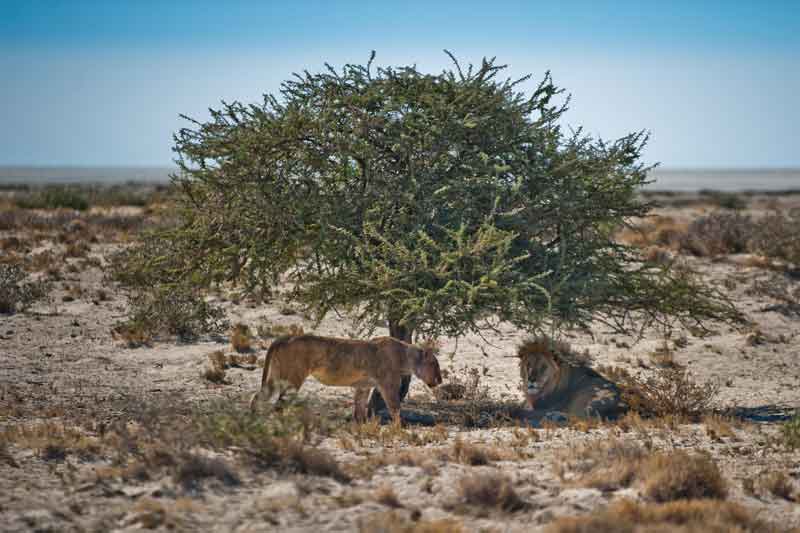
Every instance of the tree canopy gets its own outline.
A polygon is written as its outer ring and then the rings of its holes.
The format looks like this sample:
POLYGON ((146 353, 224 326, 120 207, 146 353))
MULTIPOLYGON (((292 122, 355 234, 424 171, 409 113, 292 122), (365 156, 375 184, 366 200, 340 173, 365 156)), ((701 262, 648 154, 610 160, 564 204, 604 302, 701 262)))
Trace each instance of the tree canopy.
POLYGON ((520 87, 530 79, 501 79, 504 68, 493 59, 463 68, 448 51, 454 67, 437 74, 422 73, 415 66, 374 68, 374 52, 367 63, 298 74, 281 85, 280 95, 266 95, 260 104, 222 103, 205 122, 185 117, 191 123, 174 136, 179 171, 172 177, 181 192, 181 225, 156 237, 170 244, 158 248, 170 255, 170 277, 205 284, 236 280, 249 293, 268 291, 282 283, 291 288, 286 297, 302 303, 319 318, 330 312, 347 312, 366 332, 387 321, 395 331, 431 336, 461 336, 506 321, 526 330, 584 326, 598 320, 621 332, 660 323, 700 324, 707 319, 733 319, 737 313, 724 299, 685 270, 643 262, 637 250, 614 241, 613 232, 634 217, 645 216, 650 208, 635 194, 646 181, 648 168, 640 160, 648 135, 638 131, 609 143, 561 126, 569 100, 548 74, 527 95, 520 87))

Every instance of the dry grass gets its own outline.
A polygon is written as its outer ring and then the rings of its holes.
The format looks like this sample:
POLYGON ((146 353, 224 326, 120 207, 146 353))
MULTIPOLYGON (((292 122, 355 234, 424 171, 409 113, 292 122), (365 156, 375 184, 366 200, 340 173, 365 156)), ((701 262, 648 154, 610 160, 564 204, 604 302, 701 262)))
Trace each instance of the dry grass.
POLYGON ((763 497, 768 495, 789 501, 800 501, 800 494, 796 493, 791 477, 781 470, 772 469, 770 470, 761 472, 755 479, 751 478, 746 479, 743 483, 743 487, 746 493, 758 497, 763 497))
POLYGON ((283 460, 291 469, 299 473, 310 475, 329 477, 345 482, 350 480, 349 475, 343 471, 337 461, 326 451, 316 448, 306 446, 301 442, 295 439, 285 440, 280 452, 283 460))
POLYGON ((304 328, 298 324, 293 324, 287 325, 277 324, 267 321, 263 321, 256 329, 258 336, 264 339, 274 338, 286 336, 299 336, 305 333, 304 328))
POLYGON ((402 508, 403 506, 393 488, 387 483, 380 487, 375 494, 374 501, 392 508, 402 508))
POLYGON ((681 450, 651 454, 641 444, 614 439, 608 442, 590 442, 561 454, 556 467, 557 474, 565 480, 567 472, 577 476, 574 481, 579 485, 611 492, 637 483, 641 486, 643 495, 654 501, 662 502, 680 499, 705 498, 725 499, 727 492, 727 485, 716 463, 706 454, 689 454, 681 450))
POLYGON ((647 455, 647 450, 638 443, 615 439, 602 442, 591 442, 560 453, 556 467, 557 473, 563 480, 567 472, 577 473, 579 477, 579 484, 606 491, 615 490, 629 486, 636 478, 638 468, 643 460, 647 455))
POLYGON ((727 495, 727 484, 715 462, 708 456, 704 454, 689 454, 683 451, 656 454, 644 461, 638 474, 643 483, 643 493, 649 498, 657 502, 664 502, 685 499, 724 499, 727 495))
POLYGON ((391 511, 372 514, 358 522, 358 532, 363 533, 463 533, 464 528, 461 523, 453 519, 419 520, 413 513, 411 518, 398 511, 391 511))
POLYGON ((198 490, 202 481, 206 479, 215 479, 227 486, 233 486, 241 484, 238 474, 222 459, 190 453, 187 453, 180 456, 173 473, 173 480, 186 490, 198 490))
POLYGON ((665 216, 655 216, 647 218, 647 221, 640 224, 634 227, 626 227, 617 233, 616 239, 620 242, 630 245, 644 248, 649 247, 657 247, 671 249, 675 250, 679 248, 680 242, 687 229, 688 225, 684 222, 680 222, 671 217, 665 216))
POLYGON ((466 505, 480 509, 497 509, 508 512, 518 511, 528 506, 518 495, 514 489, 511 480, 500 472, 490 472, 484 471, 466 475, 460 479, 458 489, 460 498, 466 505))
POLYGON ((735 420, 715 414, 710 414, 703 417, 702 422, 705 425, 707 433, 712 440, 718 441, 724 438, 736 439, 736 435, 734 431, 735 420))
POLYGON ((709 382, 699 385, 694 382, 689 371, 679 366, 657 368, 651 373, 643 377, 635 376, 621 368, 611 367, 599 367, 598 371, 616 383, 620 388, 622 398, 632 410, 643 416, 654 417, 675 416, 690 419, 696 419, 710 411, 719 391, 719 384, 709 382))
POLYGON ((102 442, 95 437, 88 435, 80 429, 53 422, 37 423, 39 424, 10 426, 0 430, 0 447, 6 448, 6 454, 10 457, 8 451, 12 445, 20 448, 33 450, 42 459, 48 461, 61 461, 71 454, 86 460, 96 458, 102 451, 102 442))
POLYGON ((118 340, 122 340, 128 348, 136 348, 142 346, 146 346, 151 344, 153 340, 153 333, 146 327, 141 324, 135 323, 121 323, 112 328, 112 337, 118 340))
POLYGON ((753 512, 737 504, 713 500, 687 501, 677 501, 664 504, 637 503, 624 499, 589 515, 580 517, 565 517, 557 519, 544 530, 548 533, 613 533, 666 532, 677 533, 744 532, 761 533, 776 532, 785 530, 762 520, 753 512))
POLYGON ((440 401, 454 401, 463 400, 469 402, 479 402, 486 401, 490 396, 488 386, 481 384, 482 376, 489 372, 487 367, 480 369, 464 365, 458 369, 442 370, 443 383, 434 389, 434 396, 440 401))
POLYGON ((491 461, 506 460, 511 459, 513 454, 493 447, 471 443, 464 441, 457 437, 450 451, 450 457, 455 461, 466 465, 475 466, 488 465, 491 461))

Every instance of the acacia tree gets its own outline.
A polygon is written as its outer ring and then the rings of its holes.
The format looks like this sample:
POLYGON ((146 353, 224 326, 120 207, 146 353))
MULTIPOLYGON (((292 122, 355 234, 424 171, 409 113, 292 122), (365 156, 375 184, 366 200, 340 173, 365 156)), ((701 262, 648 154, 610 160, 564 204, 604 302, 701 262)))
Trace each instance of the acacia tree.
POLYGON ((436 74, 421 73, 415 67, 373 68, 374 52, 367 64, 298 75, 282 84, 279 96, 266 95, 260 104, 223 103, 206 122, 194 120, 174 136, 179 170, 172 178, 181 191, 182 225, 159 236, 173 252, 171 276, 206 283, 235 280, 251 293, 268 290, 281 282, 292 288, 287 295, 320 318, 331 311, 346 312, 366 332, 386 323, 392 336, 409 341, 414 336, 457 336, 486 330, 502 320, 529 331, 585 326, 597 320, 621 332, 674 321, 701 326, 704 319, 734 319, 737 313, 724 299, 683 271, 642 262, 636 250, 613 241, 612 232, 631 218, 645 216, 650 207, 637 199, 636 191, 646 182, 648 168, 639 161, 648 136, 639 131, 609 143, 577 132, 565 133, 559 123, 568 105, 548 73, 529 95, 518 89, 530 77, 514 80, 497 77, 505 67, 489 59, 463 69, 451 54, 453 69, 436 74))

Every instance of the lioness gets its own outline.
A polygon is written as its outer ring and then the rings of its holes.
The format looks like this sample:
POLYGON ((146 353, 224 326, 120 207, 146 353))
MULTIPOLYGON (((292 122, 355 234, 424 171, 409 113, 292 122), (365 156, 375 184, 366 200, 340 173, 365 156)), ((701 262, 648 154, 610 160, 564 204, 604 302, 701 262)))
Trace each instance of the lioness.
POLYGON ((572 351, 567 343, 550 339, 546 337, 537 337, 526 340, 519 348, 517 354, 520 359, 520 371, 524 386, 527 407, 543 413, 555 412, 578 417, 598 417, 604 419, 614 419, 625 411, 626 407, 622 401, 617 386, 587 366, 586 361, 572 351))
MULTIPOLYGON (((359 422, 367 419, 367 402, 371 388, 376 387, 384 398, 392 418, 399 424, 400 392, 402 376, 415 375, 430 387, 434 387, 442 382, 438 361, 431 349, 423 349, 390 337, 379 337, 368 341, 305 335, 293 337, 283 337, 274 341, 267 352, 261 386, 250 401, 250 409, 255 410, 258 400, 266 388, 266 396, 271 399, 279 381, 286 381, 291 388, 298 390, 308 376, 312 375, 322 383, 328 385, 354 387, 354 419, 359 422)), ((278 400, 284 392, 280 390, 278 400)))

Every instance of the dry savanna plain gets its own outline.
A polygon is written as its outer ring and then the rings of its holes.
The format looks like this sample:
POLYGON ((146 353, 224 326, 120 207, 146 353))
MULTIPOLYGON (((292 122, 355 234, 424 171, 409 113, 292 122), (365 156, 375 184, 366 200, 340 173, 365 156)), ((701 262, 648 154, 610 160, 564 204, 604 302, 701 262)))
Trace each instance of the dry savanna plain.
POLYGON ((402 410, 412 422, 402 425, 353 422, 351 389, 322 386, 311 378, 283 408, 250 416, 246 403, 259 384, 266 349, 277 336, 301 332, 346 337, 351 329, 345 317, 328 316, 317 325, 278 293, 257 300, 243 297, 238 286, 224 286, 205 297, 224 310, 229 327, 217 334, 151 336, 124 325, 129 313, 129 296, 110 278, 114 254, 130 245, 145 228, 170 223, 169 191, 161 186, 119 186, 64 192, 11 187, 0 193, 0 529, 4 531, 131 531, 135 530, 441 532, 484 531, 604 532, 609 531, 800 531, 800 345, 800 270, 791 260, 800 256, 800 194, 649 193, 645 199, 658 203, 652 216, 617 234, 620 240, 641 247, 648 261, 680 261, 733 301, 748 321, 740 326, 709 323, 709 331, 650 331, 641 339, 609 333, 601 326, 563 338, 606 376, 625 380, 624 394, 647 400, 613 423, 578 419, 527 426, 509 414, 524 402, 515 350, 526 334, 507 325, 477 338, 439 339, 445 387, 438 393, 415 379, 402 410))

